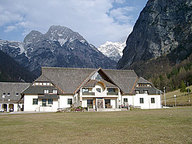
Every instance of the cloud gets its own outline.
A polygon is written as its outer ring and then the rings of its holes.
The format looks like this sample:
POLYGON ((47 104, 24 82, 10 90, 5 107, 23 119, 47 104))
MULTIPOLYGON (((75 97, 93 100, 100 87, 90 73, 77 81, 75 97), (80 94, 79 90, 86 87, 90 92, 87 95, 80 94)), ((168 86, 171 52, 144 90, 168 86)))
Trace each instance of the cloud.
MULTIPOLYGON (((8 0, 0 2, 0 26, 5 26, 6 28, 3 32, 10 32, 16 29, 23 28, 23 34, 25 35, 32 30, 37 30, 43 33, 45 33, 51 25, 62 25, 70 28, 75 31, 79 32, 83 37, 91 43, 97 46, 102 44, 107 41, 116 41, 126 36, 131 32, 133 25, 129 22, 132 18, 128 12, 134 10, 134 7, 114 8, 113 1, 111 0, 53 0, 35 0, 31 1, 21 0, 8 0)), ((124 0, 115 0, 116 3, 124 3, 124 0)))
POLYGON ((123 7, 110 10, 109 15, 109 16, 113 17, 114 20, 117 20, 115 21, 121 24, 122 23, 129 24, 130 22, 133 18, 133 17, 129 15, 129 12, 136 10, 135 9, 134 7, 130 7, 126 6, 128 7, 123 7))
POLYGON ((16 30, 16 26, 7 26, 5 30, 3 31, 6 32, 10 32, 14 30, 15 28, 16 30))

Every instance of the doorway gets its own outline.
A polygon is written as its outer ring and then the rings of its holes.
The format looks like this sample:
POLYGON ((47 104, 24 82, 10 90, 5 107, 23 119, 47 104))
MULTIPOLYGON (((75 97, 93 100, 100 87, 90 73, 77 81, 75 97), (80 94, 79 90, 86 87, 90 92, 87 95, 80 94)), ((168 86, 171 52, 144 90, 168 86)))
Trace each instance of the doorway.
POLYGON ((103 105, 103 99, 97 99, 97 108, 101 109, 104 108, 103 105))

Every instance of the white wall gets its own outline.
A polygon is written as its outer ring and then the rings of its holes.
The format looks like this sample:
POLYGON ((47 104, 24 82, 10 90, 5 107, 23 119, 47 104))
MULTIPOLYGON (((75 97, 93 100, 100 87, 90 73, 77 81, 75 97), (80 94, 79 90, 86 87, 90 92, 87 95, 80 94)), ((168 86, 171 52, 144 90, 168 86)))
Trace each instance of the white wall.
POLYGON ((25 95, 24 98, 24 111, 39 111, 39 103, 38 101, 38 105, 33 105, 33 99, 38 99, 38 95, 25 95))
POLYGON ((82 107, 87 107, 87 99, 83 99, 82 102, 82 107))
POLYGON ((58 107, 58 101, 57 99, 53 99, 53 104, 47 104, 47 106, 45 107, 42 106, 42 99, 39 99, 38 98, 38 95, 25 95, 24 98, 24 111, 35 111, 40 112, 38 111, 45 112, 53 112, 57 111, 58 107), (37 105, 33 105, 33 99, 38 99, 38 102, 38 104, 37 105))
POLYGON ((112 108, 116 108, 116 100, 115 99, 111 99, 111 104, 112 108))
POLYGON ((141 94, 137 94, 133 96, 122 96, 122 105, 123 103, 123 98, 128 98, 128 104, 131 105, 132 105, 136 107, 140 107, 142 109, 152 109, 161 108, 161 100, 160 95, 155 95, 141 94), (151 103, 151 98, 155 98, 155 103, 151 103), (140 98, 143 98, 144 99, 144 103, 140 103, 140 98))
POLYGON ((68 99, 71 98, 72 98, 72 103, 73 105, 74 101, 73 97, 74 99, 73 95, 67 95, 69 96, 63 95, 59 96, 60 100, 59 101, 59 108, 67 108, 71 106, 71 105, 68 104, 68 99))

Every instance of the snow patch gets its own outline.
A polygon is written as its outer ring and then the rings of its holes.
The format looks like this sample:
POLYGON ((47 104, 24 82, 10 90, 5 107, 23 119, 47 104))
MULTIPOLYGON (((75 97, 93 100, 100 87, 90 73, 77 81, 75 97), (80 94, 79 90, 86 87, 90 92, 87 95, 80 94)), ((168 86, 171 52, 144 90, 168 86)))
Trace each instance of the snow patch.
POLYGON ((58 41, 62 47, 67 41, 67 39, 63 39, 59 38, 58 41))
POLYGON ((111 42, 107 41, 107 42, 99 47, 98 50, 104 54, 106 56, 113 60, 117 61, 122 57, 123 53, 123 49, 125 48, 126 44, 126 42, 120 43, 122 42, 111 42))
POLYGON ((25 51, 23 43, 19 43, 18 46, 20 49, 20 54, 24 53, 25 51))
POLYGON ((59 37, 62 37, 64 35, 62 34, 58 34, 59 37))
POLYGON ((83 40, 80 40, 81 43, 85 43, 87 41, 83 40))

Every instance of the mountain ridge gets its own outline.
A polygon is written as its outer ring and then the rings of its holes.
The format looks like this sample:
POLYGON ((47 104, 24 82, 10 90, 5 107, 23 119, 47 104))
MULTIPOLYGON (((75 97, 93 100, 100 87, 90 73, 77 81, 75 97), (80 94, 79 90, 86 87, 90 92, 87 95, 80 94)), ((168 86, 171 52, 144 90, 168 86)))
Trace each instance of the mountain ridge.
POLYGON ((100 67, 105 68, 116 68, 116 62, 110 59, 101 53, 94 45, 90 44, 78 33, 74 32, 70 29, 66 27, 60 26, 51 26, 48 31, 44 35, 40 32, 34 30, 29 33, 24 39, 23 43, 21 42, 15 42, 15 43, 7 41, 0 41, 0 49, 9 55, 13 58, 24 67, 30 71, 38 76, 41 72, 41 66, 46 66, 69 67, 79 67, 83 68, 85 67, 96 68, 100 67), (19 47, 20 44, 24 47, 19 47))

